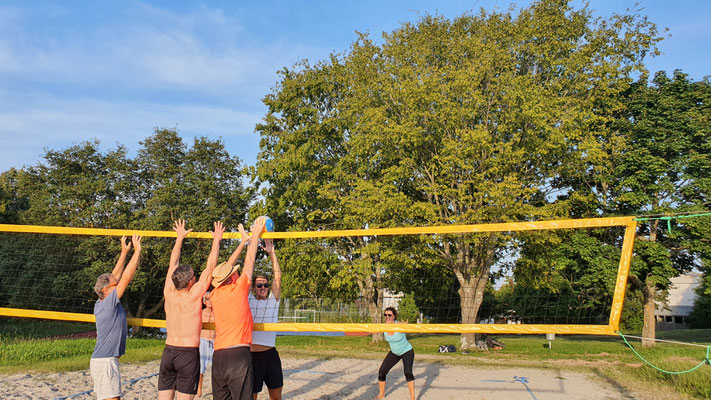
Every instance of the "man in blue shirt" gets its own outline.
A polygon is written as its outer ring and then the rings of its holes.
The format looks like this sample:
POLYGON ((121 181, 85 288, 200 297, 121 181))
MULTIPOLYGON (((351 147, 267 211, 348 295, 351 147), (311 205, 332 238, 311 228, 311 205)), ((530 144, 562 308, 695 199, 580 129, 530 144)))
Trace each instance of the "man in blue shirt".
POLYGON ((118 360, 125 352, 127 329, 126 315, 120 301, 125 290, 134 275, 138 265, 141 248, 141 236, 133 235, 131 245, 125 236, 121 238, 121 254, 112 272, 103 274, 98 277, 94 289, 99 298, 95 305, 94 313, 96 321, 97 341, 90 363, 90 369, 97 399, 120 399, 121 395, 119 364, 118 360), (134 253, 124 271, 126 257, 132 245, 134 249, 134 253))

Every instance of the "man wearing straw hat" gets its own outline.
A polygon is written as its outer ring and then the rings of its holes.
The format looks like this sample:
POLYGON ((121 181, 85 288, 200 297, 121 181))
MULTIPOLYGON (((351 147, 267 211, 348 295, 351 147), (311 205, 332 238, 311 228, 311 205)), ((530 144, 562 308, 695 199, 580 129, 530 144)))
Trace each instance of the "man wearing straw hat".
POLYGON ((212 381, 213 399, 218 400, 234 399, 245 400, 252 400, 252 362, 250 350, 253 320, 248 301, 248 295, 260 237, 264 229, 265 221, 261 217, 255 221, 250 230, 252 234, 244 261, 244 266, 240 275, 235 264, 249 236, 244 231, 242 226, 239 226, 242 240, 228 261, 217 266, 213 272, 213 289, 211 298, 215 319, 216 335, 214 345, 212 372, 212 381))

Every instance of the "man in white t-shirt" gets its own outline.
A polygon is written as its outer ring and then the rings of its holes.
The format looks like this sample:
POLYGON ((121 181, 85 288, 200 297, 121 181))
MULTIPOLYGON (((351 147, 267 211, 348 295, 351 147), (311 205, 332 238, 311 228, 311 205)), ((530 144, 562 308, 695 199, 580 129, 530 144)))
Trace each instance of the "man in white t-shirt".
MULTIPOLYGON (((275 346, 276 332, 272 331, 253 331, 250 351, 252 356, 253 374, 253 398, 256 400, 258 393, 262 391, 263 384, 266 384, 271 400, 280 400, 283 386, 283 375, 281 361, 275 346)), ((264 250, 269 254, 273 271, 273 280, 270 291, 270 282, 265 274, 256 274, 253 281, 252 291, 249 295, 249 304, 252 314, 254 323, 278 323, 278 313, 279 309, 281 272, 274 248, 273 241, 269 239, 264 239, 264 250)))

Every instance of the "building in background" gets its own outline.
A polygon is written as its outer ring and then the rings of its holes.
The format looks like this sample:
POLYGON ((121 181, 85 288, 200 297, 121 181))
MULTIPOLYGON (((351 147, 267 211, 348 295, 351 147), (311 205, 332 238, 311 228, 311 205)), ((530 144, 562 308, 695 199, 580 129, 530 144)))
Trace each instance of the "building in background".
POLYGON ((702 274, 697 272, 691 272, 671 279, 672 285, 669 290, 667 302, 666 303, 657 302, 655 314, 658 330, 686 329, 685 318, 691 313, 697 295, 695 291, 702 283, 702 274))

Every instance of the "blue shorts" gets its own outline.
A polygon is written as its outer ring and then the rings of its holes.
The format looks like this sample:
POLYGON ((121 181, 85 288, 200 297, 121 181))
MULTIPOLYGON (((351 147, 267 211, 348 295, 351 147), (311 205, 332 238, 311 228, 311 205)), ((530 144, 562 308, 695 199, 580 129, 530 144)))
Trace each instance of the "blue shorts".
POLYGON ((212 363, 213 354, 214 350, 214 343, 212 340, 208 340, 200 337, 200 344, 199 348, 200 358, 200 374, 203 375, 207 369, 208 364, 212 363))

